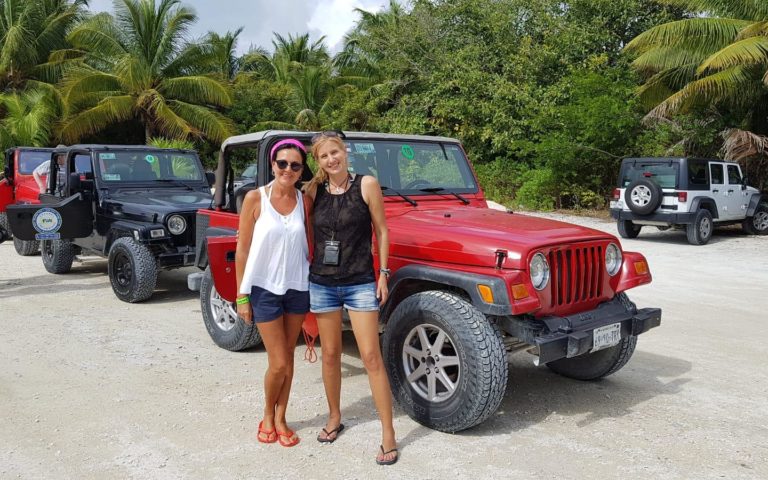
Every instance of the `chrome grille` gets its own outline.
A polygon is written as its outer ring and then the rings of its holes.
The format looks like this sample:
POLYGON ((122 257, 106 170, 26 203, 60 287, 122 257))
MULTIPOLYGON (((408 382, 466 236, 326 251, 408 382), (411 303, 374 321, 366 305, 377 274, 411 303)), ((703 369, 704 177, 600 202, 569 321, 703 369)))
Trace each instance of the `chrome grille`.
POLYGON ((551 250, 548 255, 551 278, 551 307, 573 304, 598 298, 602 295, 602 286, 605 272, 604 265, 604 246, 594 245, 583 247, 573 247, 551 250))

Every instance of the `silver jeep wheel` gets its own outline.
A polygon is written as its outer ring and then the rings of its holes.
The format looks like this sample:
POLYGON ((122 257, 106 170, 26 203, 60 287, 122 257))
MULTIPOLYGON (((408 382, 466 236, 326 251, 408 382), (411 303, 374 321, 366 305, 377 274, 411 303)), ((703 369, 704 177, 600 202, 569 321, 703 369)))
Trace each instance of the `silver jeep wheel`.
POLYGON ((234 308, 232 303, 227 301, 220 296, 215 288, 212 288, 209 296, 209 302, 213 316, 214 324, 221 330, 225 332, 232 330, 238 320, 238 316, 234 308))
POLYGON ((434 325, 422 324, 413 328, 406 337, 402 354, 403 367, 407 380, 415 392, 427 401, 434 402, 439 402, 449 399, 454 394, 461 375, 460 361, 457 355, 455 346, 445 331, 434 325))
POLYGON ((698 227, 701 238, 707 238, 711 235, 712 231, 712 221, 708 218, 703 218, 701 222, 699 223, 698 227))
POLYGON ((631 199, 633 204, 639 207, 643 207, 649 204, 651 200, 652 194, 650 189, 644 185, 638 185, 632 189, 631 194, 631 199))
POLYGON ((753 224, 755 231, 759 232, 763 232, 768 231, 768 211, 760 210, 754 215, 753 220, 753 224))

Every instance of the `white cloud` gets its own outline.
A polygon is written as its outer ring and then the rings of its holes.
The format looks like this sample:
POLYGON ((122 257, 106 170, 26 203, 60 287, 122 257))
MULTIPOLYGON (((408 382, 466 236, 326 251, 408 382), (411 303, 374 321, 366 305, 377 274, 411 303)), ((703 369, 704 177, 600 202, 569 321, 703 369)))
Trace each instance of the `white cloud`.
MULTIPOLYGON (((233 31, 242 26, 244 29, 239 38, 238 49, 240 53, 246 52, 251 45, 263 47, 271 50, 274 31, 284 36, 309 33, 313 41, 325 35, 325 44, 333 51, 340 49, 343 37, 360 17, 353 9, 359 8, 369 11, 378 11, 388 4, 388 0, 283 0, 279 2, 272 0, 184 0, 183 4, 192 7, 198 15, 198 21, 190 31, 190 35, 197 38, 212 30, 222 34, 228 31, 233 31)), ((112 11, 112 0, 90 0, 90 11, 112 11)))

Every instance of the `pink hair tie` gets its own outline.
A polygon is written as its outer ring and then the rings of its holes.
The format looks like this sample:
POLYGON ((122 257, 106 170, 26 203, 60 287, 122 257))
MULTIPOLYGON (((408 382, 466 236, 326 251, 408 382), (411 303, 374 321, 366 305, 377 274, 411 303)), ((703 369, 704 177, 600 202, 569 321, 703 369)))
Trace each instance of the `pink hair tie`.
POLYGON ((297 147, 304 153, 305 157, 307 153, 305 146, 300 141, 295 139, 290 138, 288 139, 284 139, 277 142, 272 148, 270 152, 270 161, 274 161, 276 152, 279 147, 286 145, 292 145, 297 147))

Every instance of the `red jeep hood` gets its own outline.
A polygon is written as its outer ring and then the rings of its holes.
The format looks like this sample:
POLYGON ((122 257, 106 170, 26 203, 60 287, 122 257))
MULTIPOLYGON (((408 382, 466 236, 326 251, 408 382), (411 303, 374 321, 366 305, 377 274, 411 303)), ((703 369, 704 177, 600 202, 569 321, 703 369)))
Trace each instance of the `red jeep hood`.
POLYGON ((388 217, 387 222, 391 246, 390 256, 421 260, 454 263, 476 266, 493 266, 495 262, 495 251, 501 249, 508 252, 505 268, 527 269, 526 260, 530 251, 549 246, 612 239, 616 238, 604 232, 559 221, 523 215, 516 213, 512 214, 492 209, 465 207, 463 208, 427 210, 413 209, 404 214, 388 217))

